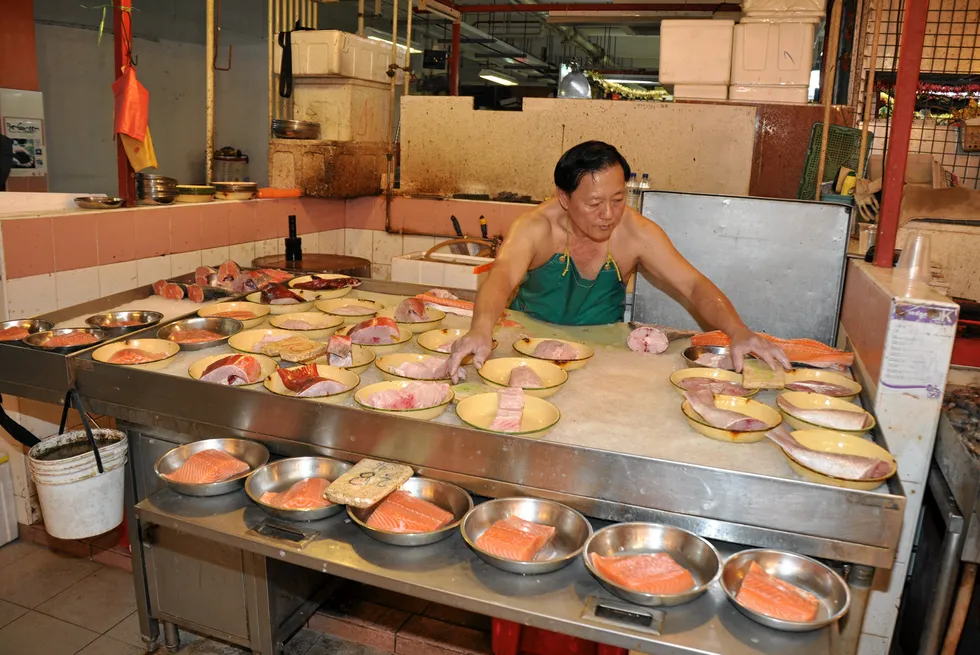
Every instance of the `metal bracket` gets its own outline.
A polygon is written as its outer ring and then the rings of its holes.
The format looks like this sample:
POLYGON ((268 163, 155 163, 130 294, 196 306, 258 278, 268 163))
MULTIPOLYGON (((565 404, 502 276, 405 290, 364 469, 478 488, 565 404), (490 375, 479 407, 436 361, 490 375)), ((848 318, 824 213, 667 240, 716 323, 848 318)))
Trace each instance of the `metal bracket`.
POLYGON ((598 597, 593 595, 588 597, 580 618, 585 621, 599 624, 603 624, 659 636, 667 613, 662 610, 643 607, 611 599, 598 597))
POLYGON ((320 534, 314 531, 301 530, 294 526, 266 519, 251 529, 246 534, 263 540, 281 544, 286 544, 301 549, 314 540, 320 534))

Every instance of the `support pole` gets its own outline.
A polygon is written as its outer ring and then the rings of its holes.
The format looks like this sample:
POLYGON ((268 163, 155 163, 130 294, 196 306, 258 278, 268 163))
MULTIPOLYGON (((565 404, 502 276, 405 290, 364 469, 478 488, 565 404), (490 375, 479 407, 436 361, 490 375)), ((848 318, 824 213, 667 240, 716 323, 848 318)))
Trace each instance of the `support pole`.
POLYGON ((929 4, 929 0, 907 0, 902 33, 891 127, 883 177, 883 189, 880 215, 877 233, 874 264, 879 267, 892 268, 904 184, 916 97, 929 4))
POLYGON ((365 0, 358 0, 358 21, 357 34, 360 36, 364 36, 365 0))
POLYGON ((461 40, 461 31, 460 24, 458 21, 453 23, 452 28, 452 37, 451 50, 448 64, 449 66, 449 95, 454 96, 459 96, 459 76, 461 60, 460 54, 461 40))
POLYGON ((822 99, 824 107, 821 144, 814 197, 818 202, 821 198, 821 190, 825 169, 829 136, 829 132, 837 66, 837 56, 843 0, 835 0, 827 30, 825 41, 825 66, 824 77, 821 85, 822 99))
POLYGON ((214 9, 214 0, 207 0, 206 5, 206 131, 206 167, 205 184, 210 184, 212 180, 213 168, 214 136, 215 82, 214 71, 214 56, 215 52, 214 33, 215 22, 214 9))
POLYGON ((274 0, 267 0, 268 6, 268 28, 267 32, 268 44, 268 110, 269 130, 271 130, 271 122, 275 117, 275 96, 276 90, 273 64, 276 44, 275 43, 276 38, 274 8, 274 0))
POLYGON ((408 0, 407 7, 407 19, 405 43, 406 51, 404 57, 403 72, 404 82, 403 95, 408 95, 410 86, 411 50, 412 24, 413 12, 413 0, 408 0))
MULTIPOLYGON (((115 75, 114 79, 121 78, 124 68, 130 66, 132 51, 131 0, 117 0, 113 5, 113 32, 115 75)), ((120 138, 116 136, 117 150, 118 195, 125 200, 125 206, 134 206, 136 201, 134 172, 131 166, 120 138)))
POLYGON ((859 152, 858 170, 856 174, 857 180, 864 177, 866 157, 866 150, 869 133, 870 114, 876 103, 874 96, 874 83, 879 43, 883 0, 877 0, 874 7, 875 15, 872 44, 871 49, 863 115, 862 131, 859 152))

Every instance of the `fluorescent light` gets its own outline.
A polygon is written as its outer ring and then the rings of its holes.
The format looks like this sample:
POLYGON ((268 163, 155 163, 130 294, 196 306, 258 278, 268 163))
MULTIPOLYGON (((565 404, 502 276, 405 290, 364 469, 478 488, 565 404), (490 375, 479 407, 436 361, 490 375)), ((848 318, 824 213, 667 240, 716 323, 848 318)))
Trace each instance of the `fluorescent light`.
POLYGON ((502 73, 484 68, 480 73, 479 77, 486 80, 505 86, 516 86, 518 83, 516 79, 502 73))
POLYGON ((650 85, 657 85, 658 82, 650 80, 619 79, 605 78, 606 82, 622 84, 650 85))
MULTIPOLYGON (((368 39, 385 43, 391 45, 391 40, 375 36, 367 36, 368 39)), ((410 50, 410 54, 419 54, 423 52, 413 47, 410 50)), ((405 50, 405 46, 399 43, 396 47, 400 50, 405 50)))

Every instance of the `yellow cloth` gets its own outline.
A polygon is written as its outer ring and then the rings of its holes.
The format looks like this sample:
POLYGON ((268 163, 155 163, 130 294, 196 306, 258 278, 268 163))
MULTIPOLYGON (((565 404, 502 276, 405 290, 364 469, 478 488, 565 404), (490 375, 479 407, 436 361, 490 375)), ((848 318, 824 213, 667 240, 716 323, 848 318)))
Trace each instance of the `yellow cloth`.
POLYGON ((145 141, 140 141, 122 133, 118 133, 118 137, 122 140, 123 146, 132 167, 134 171, 138 172, 147 168, 153 168, 157 167, 157 161, 151 138, 149 126, 146 129, 145 141))

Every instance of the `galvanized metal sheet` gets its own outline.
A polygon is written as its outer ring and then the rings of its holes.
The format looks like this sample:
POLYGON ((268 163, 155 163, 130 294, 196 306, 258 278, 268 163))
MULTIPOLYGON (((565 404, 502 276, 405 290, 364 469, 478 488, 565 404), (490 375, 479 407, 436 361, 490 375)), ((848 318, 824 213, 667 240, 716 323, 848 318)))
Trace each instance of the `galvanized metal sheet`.
MULTIPOLYGON (((842 294, 849 224, 849 208, 835 204, 741 197, 660 192, 646 192, 643 197, 642 214, 662 227, 680 252, 728 296, 747 325, 758 331, 789 338, 811 338, 829 344, 835 344, 842 294)), ((632 320, 696 329, 699 323, 686 308, 655 286, 646 274, 637 278, 632 320)))

